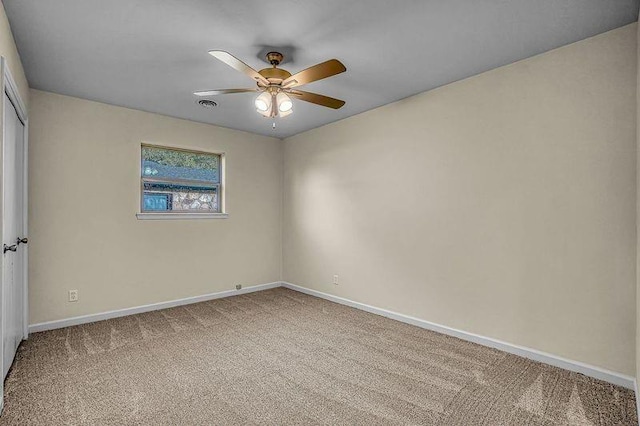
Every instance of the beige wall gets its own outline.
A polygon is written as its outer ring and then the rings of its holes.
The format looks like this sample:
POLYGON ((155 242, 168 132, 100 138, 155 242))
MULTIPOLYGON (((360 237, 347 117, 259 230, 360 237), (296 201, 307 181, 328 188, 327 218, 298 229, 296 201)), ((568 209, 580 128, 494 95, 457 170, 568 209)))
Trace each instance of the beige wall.
POLYGON ((463 330, 544 351, 630 375, 635 374, 636 118, 636 23, 622 28, 289 138, 285 142, 283 280, 463 330), (338 287, 331 284, 333 273, 341 276, 338 287))
POLYGON ((26 106, 28 105, 29 99, 29 88, 18 52, 14 40, 5 11, 3 4, 0 1, 0 56, 5 57, 12 75, 17 85, 22 99, 26 106))
POLYGON ((281 265, 281 200, 282 144, 280 140, 247 133, 39 91, 31 90, 29 251, 30 257, 30 324, 233 289, 236 283, 247 286, 279 281, 281 265), (139 209, 139 148, 142 141, 226 153, 227 177, 226 198, 229 219, 148 221, 137 220, 135 214, 139 209), (69 289, 79 289, 79 301, 71 303, 67 301, 69 289))

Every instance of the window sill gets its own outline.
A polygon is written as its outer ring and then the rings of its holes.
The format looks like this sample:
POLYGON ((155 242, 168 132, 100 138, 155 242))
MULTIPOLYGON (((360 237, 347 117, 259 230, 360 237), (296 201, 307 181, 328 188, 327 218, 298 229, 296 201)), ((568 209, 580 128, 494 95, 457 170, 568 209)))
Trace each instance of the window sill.
POLYGON ((229 214, 223 213, 136 213, 137 220, 174 220, 197 219, 227 219, 229 214))

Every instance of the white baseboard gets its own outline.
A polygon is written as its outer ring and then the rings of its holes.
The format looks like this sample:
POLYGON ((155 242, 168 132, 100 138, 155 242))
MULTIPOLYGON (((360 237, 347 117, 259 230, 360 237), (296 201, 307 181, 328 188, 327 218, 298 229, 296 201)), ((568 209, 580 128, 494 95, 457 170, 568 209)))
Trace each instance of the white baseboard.
POLYGON ((274 288, 282 286, 280 281, 271 283, 246 287, 239 290, 230 290, 198 296, 151 304, 99 313, 45 322, 29 325, 29 333, 37 332, 61 328, 104 320, 158 310, 195 303, 221 298, 250 293, 274 288))
POLYGON ((394 312, 307 288, 283 281, 282 286, 290 289, 338 303, 419 327, 451 336, 533 360, 575 372, 630 389, 635 389, 635 379, 632 377, 577 361, 568 359, 533 349, 509 343, 441 325, 417 318, 394 312))

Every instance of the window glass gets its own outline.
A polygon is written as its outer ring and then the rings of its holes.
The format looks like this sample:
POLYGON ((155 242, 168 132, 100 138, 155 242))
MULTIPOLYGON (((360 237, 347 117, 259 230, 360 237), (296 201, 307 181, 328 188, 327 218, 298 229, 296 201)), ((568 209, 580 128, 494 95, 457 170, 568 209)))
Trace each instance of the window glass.
POLYGON ((142 212, 220 212, 220 190, 221 156, 217 154, 188 151, 176 149, 143 145, 142 150, 141 177, 141 206, 142 212))

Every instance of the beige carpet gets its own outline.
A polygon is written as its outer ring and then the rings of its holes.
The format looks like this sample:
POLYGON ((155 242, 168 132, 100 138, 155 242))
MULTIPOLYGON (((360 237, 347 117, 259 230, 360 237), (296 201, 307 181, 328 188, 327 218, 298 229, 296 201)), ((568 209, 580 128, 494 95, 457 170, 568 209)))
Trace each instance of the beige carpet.
POLYGON ((285 289, 272 290, 32 335, 21 347, 6 383, 5 409, 0 424, 31 425, 119 425, 352 424, 505 425, 637 425, 634 396, 631 391, 579 375, 285 289))

